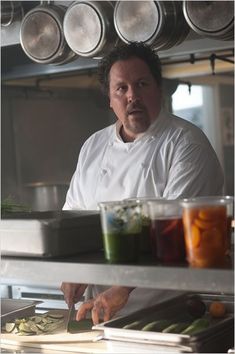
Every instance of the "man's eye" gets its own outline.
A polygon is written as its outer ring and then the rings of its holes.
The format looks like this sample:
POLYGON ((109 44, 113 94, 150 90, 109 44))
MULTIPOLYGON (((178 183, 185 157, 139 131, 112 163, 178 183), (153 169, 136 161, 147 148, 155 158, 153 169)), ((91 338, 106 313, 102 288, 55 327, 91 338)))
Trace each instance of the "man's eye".
POLYGON ((147 82, 145 81, 141 81, 138 83, 139 87, 143 87, 147 85, 147 82))
POLYGON ((125 91, 126 87, 124 86, 119 86, 118 88, 117 86, 117 91, 121 93, 125 91))

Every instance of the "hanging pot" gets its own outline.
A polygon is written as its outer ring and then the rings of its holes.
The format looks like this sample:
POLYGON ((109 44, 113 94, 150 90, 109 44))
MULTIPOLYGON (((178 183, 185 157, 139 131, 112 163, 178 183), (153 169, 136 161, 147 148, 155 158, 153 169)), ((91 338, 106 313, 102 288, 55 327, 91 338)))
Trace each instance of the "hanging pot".
POLYGON ((48 0, 46 4, 43 0, 40 5, 29 11, 25 16, 22 22, 20 33, 21 46, 28 57, 35 62, 43 64, 63 64, 75 59, 75 55, 68 46, 65 40, 63 30, 63 21, 66 9, 65 7, 52 5, 48 0))
POLYGON ((77 1, 72 3, 67 10, 64 19, 64 32, 67 43, 74 52, 83 57, 101 57, 108 51, 114 47, 118 39, 113 23, 113 15, 114 7, 111 1, 77 1))
POLYGON ((9 26, 14 22, 22 19, 24 13, 23 8, 21 4, 21 1, 1 1, 1 14, 0 12, 1 20, 1 26, 5 27, 9 26))
POLYGON ((114 24, 117 32, 122 41, 128 43, 133 41, 142 42, 151 45, 156 49, 167 49, 179 44, 185 39, 188 34, 190 29, 184 18, 182 7, 182 3, 179 1, 117 1, 114 12, 114 24))
POLYGON ((220 40, 233 40, 234 36, 234 1, 183 1, 183 10, 185 18, 189 26, 197 33, 205 37, 209 37, 220 40))

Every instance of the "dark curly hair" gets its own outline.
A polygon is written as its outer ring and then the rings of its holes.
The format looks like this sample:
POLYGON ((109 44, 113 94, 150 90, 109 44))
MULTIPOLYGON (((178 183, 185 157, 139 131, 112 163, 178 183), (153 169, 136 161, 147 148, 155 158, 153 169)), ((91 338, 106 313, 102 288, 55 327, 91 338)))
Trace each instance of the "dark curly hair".
POLYGON ((99 63, 98 68, 98 77, 103 90, 107 94, 109 90, 109 75, 112 65, 116 62, 120 60, 126 60, 132 57, 137 57, 143 60, 148 66, 150 70, 158 85, 161 86, 162 81, 161 70, 161 64, 158 56, 154 50, 149 46, 141 42, 132 42, 128 44, 122 44, 114 48, 110 53, 103 57, 99 63))

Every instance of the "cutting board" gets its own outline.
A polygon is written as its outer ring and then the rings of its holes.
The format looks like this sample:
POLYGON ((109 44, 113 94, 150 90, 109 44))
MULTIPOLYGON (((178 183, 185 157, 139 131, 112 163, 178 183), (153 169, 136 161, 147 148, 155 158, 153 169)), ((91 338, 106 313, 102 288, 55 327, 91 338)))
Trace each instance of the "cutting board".
POLYGON ((60 313, 64 315, 64 322, 61 326, 56 332, 52 334, 48 334, 24 336, 20 336, 16 334, 10 333, 1 333, 1 343, 7 343, 11 342, 18 343, 58 343, 81 342, 92 342, 100 339, 103 332, 95 330, 93 331, 81 331, 77 333, 67 333, 66 328, 67 319, 68 311, 60 310, 61 311, 55 310, 57 311, 50 311, 47 313, 60 313))
POLYGON ((55 353, 61 352, 70 353, 68 352, 77 353, 86 353, 103 354, 105 353, 110 354, 109 345, 104 341, 93 343, 95 342, 86 342, 88 343, 80 342, 76 342, 70 343, 72 342, 62 343, 21 343, 12 341, 10 342, 5 342, 1 343, 1 348, 19 350, 23 350, 23 348, 32 349, 32 354, 34 351, 33 349, 47 350, 51 351, 55 351, 55 353))
POLYGON ((59 343, 82 342, 92 342, 100 339, 102 334, 102 332, 101 331, 97 331, 81 332, 73 334, 68 333, 64 330, 59 333, 47 335, 39 335, 23 336, 19 336, 15 334, 7 333, 2 333, 1 336, 1 342, 4 343, 16 342, 19 343, 59 343))

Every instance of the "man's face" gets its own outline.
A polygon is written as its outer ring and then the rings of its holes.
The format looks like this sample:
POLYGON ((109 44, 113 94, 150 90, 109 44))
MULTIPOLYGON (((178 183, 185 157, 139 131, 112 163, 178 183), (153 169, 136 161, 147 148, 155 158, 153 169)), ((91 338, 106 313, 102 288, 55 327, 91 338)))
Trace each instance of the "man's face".
POLYGON ((110 70, 109 79, 109 90, 110 106, 123 126, 123 133, 127 140, 133 140, 140 134, 146 131, 150 125, 157 117, 161 108, 161 91, 148 66, 143 60, 134 57, 127 60, 121 60, 114 63, 110 70))

